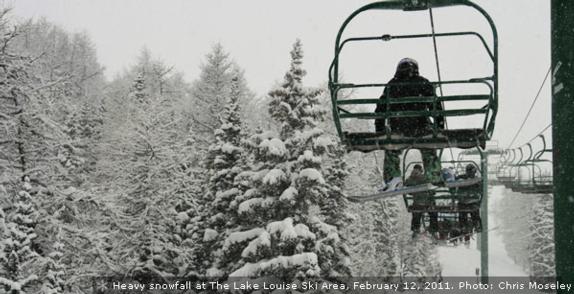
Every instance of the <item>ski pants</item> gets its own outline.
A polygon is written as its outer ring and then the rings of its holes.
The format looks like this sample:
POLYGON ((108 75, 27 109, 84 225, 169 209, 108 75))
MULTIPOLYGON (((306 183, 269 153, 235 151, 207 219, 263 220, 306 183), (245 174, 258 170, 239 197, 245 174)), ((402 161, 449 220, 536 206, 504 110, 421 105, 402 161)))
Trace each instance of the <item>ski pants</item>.
POLYGON ((481 220, 480 215, 479 208, 477 204, 459 204, 459 208, 464 209, 474 209, 470 213, 466 212, 459 212, 459 222, 462 228, 467 232, 472 232, 472 228, 478 231, 481 231, 481 220), (469 223, 468 218, 468 214, 470 214, 471 222, 473 223, 469 223))
MULTIPOLYGON (((441 165, 440 160, 435 149, 420 149, 420 150, 425 171, 425 177, 428 183, 432 183, 441 181, 440 170, 441 172, 441 165)), ((383 175, 386 182, 390 181, 394 177, 401 177, 400 158, 403 150, 386 150, 384 160, 383 175)))
MULTIPOLYGON (((412 213, 411 226, 411 231, 416 232, 418 232, 422 222, 424 214, 423 212, 414 212, 412 213)), ((429 217, 430 221, 429 232, 433 233, 438 231, 438 213, 436 212, 428 212, 429 217)))

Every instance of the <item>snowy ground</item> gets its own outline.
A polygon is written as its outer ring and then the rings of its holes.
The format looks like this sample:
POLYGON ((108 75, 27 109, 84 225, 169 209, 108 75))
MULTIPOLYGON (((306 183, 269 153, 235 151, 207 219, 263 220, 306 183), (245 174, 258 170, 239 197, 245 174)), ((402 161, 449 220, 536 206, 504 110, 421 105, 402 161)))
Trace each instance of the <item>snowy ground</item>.
MULTIPOLYGON (((489 276, 507 277, 514 276, 525 277, 529 275, 509 257, 505 249, 500 231, 496 229, 498 225, 495 214, 491 213, 500 197, 504 197, 503 190, 504 186, 492 186, 489 192, 489 250, 489 276)), ((463 244, 456 247, 438 247, 439 260, 443 269, 443 276, 476 276, 476 268, 480 268, 480 252, 477 248, 478 239, 475 235, 467 249, 463 244)))

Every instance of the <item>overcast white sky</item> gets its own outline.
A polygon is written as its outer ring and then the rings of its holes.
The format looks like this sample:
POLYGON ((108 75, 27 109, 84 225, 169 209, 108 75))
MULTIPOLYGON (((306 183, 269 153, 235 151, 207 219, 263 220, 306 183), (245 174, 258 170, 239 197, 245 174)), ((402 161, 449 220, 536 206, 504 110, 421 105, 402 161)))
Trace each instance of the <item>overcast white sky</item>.
MULTIPOLYGON (((306 56, 304 65, 308 73, 306 83, 311 86, 317 86, 327 81, 327 70, 333 56, 333 46, 336 33, 343 20, 354 10, 371 1, 363 0, 187 0, 3 0, 12 7, 17 18, 43 17, 71 31, 88 33, 97 47, 100 62, 106 67, 106 75, 110 78, 134 62, 141 48, 146 45, 155 56, 183 71, 190 82, 198 76, 201 63, 213 44, 220 42, 238 64, 244 68, 250 87, 262 96, 282 77, 288 66, 291 45, 297 37, 302 40, 306 56)), ((548 0, 476 0, 493 18, 498 28, 500 47, 500 108, 495 135, 501 146, 506 148, 520 124, 550 65, 550 6, 548 0)), ((379 47, 356 53, 357 61, 355 68, 358 78, 368 78, 382 83, 391 77, 397 60, 406 55, 419 59, 421 73, 432 80, 437 80, 430 43, 418 45, 409 44, 385 52, 379 47)), ((484 73, 487 59, 480 59, 478 46, 462 43, 439 43, 442 76, 449 79, 467 78, 470 72, 484 73)), ((418 16, 414 13, 407 17, 370 14, 351 28, 359 35, 379 35, 384 33, 415 32, 430 32, 428 16, 418 16)), ((489 36, 484 21, 470 11, 437 9, 435 13, 437 31, 476 30, 489 36)), ((517 143, 522 143, 533 136, 550 122, 550 91, 547 85, 517 143)))

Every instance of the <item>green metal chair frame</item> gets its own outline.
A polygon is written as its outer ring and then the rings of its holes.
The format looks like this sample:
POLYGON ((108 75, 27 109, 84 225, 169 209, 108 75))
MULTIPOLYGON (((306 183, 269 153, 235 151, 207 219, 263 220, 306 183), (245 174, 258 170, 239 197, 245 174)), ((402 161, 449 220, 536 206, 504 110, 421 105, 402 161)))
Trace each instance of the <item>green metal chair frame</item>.
POLYGON ((519 183, 517 191, 522 193, 529 194, 546 194, 553 193, 553 180, 552 176, 544 176, 540 165, 546 163, 552 165, 552 160, 541 158, 546 153, 552 153, 553 150, 547 148, 546 141, 544 135, 539 135, 542 141, 543 147, 535 153, 532 152, 532 148, 531 143, 527 144, 530 149, 530 152, 533 153, 532 158, 526 159, 523 163, 529 170, 531 175, 531 179, 526 183, 519 183))
POLYGON ((512 158, 508 157, 506 161, 501 165, 503 167, 502 174, 498 174, 497 177, 500 182, 502 182, 505 187, 510 188, 515 179, 517 175, 516 173, 513 173, 515 164, 515 160, 521 161, 520 160, 522 159, 517 158, 516 151, 517 150, 512 149, 511 150, 507 150, 507 154, 512 155, 512 158))
MULTIPOLYGON (((489 157, 494 156, 503 157, 505 150, 499 147, 499 144, 497 140, 489 140, 487 143, 484 151, 489 157)), ((457 158, 458 160, 462 160, 466 156, 480 156, 480 151, 476 149, 469 149, 459 152, 457 158)), ((489 174, 495 176, 498 170, 499 163, 494 163, 489 163, 489 171, 488 169, 489 174)))
POLYGON ((511 150, 505 149, 502 154, 497 165, 496 176, 498 182, 503 183, 510 180, 507 175, 508 166, 509 162, 511 162, 510 158, 511 150))
POLYGON ((387 150, 400 150, 410 148, 426 148, 439 149, 451 147, 458 148, 470 148, 478 146, 484 148, 485 142, 491 138, 498 108, 498 43, 497 30, 491 17, 479 6, 467 0, 392 0, 372 3, 364 6, 352 13, 344 22, 338 32, 335 44, 335 55, 329 69, 329 87, 331 95, 333 116, 338 134, 343 143, 347 145, 349 150, 356 150, 366 152, 382 149, 387 150), (431 82, 434 86, 457 84, 484 84, 488 89, 489 94, 423 97, 405 97, 398 99, 339 99, 340 90, 347 89, 381 87, 387 87, 384 83, 361 84, 341 83, 339 79, 339 56, 345 45, 351 42, 386 41, 406 39, 453 37, 460 36, 476 36, 481 42, 493 63, 493 72, 491 77, 482 77, 466 80, 458 80, 431 82), (475 32, 456 32, 425 34, 401 35, 394 36, 388 35, 369 37, 358 37, 341 40, 343 32, 349 23, 359 14, 368 10, 401 10, 406 11, 425 10, 449 6, 468 6, 480 12, 488 22, 492 31, 493 42, 492 50, 481 35, 475 32), (435 125, 429 134, 421 137, 403 137, 394 135, 390 132, 384 133, 368 132, 354 133, 343 131, 341 119, 366 119, 370 120, 406 117, 431 117, 436 121, 436 117, 455 117, 477 115, 484 115, 484 121, 481 129, 469 129, 447 130, 440 129, 435 125), (487 101, 483 107, 476 109, 440 110, 424 111, 388 111, 388 105, 398 103, 402 104, 415 103, 431 103, 435 105, 447 101, 487 101), (377 113, 371 112, 353 112, 343 107, 351 105, 363 105, 365 104, 383 104, 387 105, 386 111, 377 113))
MULTIPOLYGON (((483 195, 482 190, 482 185, 484 185, 486 180, 483 176, 481 167, 474 161, 470 160, 452 160, 450 161, 441 161, 441 166, 443 163, 458 166, 465 166, 468 164, 472 164, 477 168, 482 180, 479 189, 472 193, 466 189, 458 188, 450 189, 446 187, 440 187, 437 189, 428 192, 432 200, 450 200, 448 205, 432 205, 425 208, 413 208, 414 196, 409 194, 403 195, 405 206, 409 212, 430 212, 458 214, 460 212, 469 212, 475 209, 461 209, 458 205, 459 200, 464 199, 473 199, 479 204, 481 203, 483 195)), ((413 149, 407 149, 404 153, 402 166, 403 182, 406 182, 406 173, 410 168, 416 164, 422 164, 422 162, 411 162, 406 165, 406 160, 407 154, 413 149)))
POLYGON ((521 155, 520 160, 511 167, 516 169, 516 176, 512 183, 510 187, 512 191, 521 193, 528 190, 533 188, 533 184, 532 180, 533 178, 533 174, 530 169, 529 161, 533 159, 532 156, 534 155, 530 142, 525 146, 528 146, 529 154, 525 159, 523 156, 522 147, 519 148, 521 155), (523 172, 527 172, 527 176, 522 176, 523 172))
POLYGON ((552 167, 553 160, 542 158, 543 155, 548 153, 552 154, 553 150, 548 148, 544 134, 538 135, 542 142, 542 148, 535 153, 530 142, 525 145, 515 149, 509 149, 505 150, 499 164, 500 168, 497 174, 498 180, 503 183, 508 188, 515 192, 527 194, 546 194, 553 193, 553 180, 552 175, 548 176, 543 174, 542 164, 550 164, 552 167), (528 147, 529 155, 525 158, 522 147, 528 147), (520 172, 528 172, 528 177, 520 177, 520 172), (515 156, 518 150, 520 157, 515 156))

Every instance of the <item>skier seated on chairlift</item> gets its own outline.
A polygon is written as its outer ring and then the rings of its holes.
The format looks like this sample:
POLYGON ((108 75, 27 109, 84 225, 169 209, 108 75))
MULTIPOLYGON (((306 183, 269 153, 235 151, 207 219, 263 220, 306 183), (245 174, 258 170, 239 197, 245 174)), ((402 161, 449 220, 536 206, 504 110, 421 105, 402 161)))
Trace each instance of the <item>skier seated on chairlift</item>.
POLYGON ((456 173, 453 167, 449 167, 447 168, 443 168, 441 171, 441 175, 444 182, 452 182, 456 181, 456 173))
POLYGON ((436 239, 439 240, 444 241, 448 241, 452 238, 453 234, 453 232, 456 232, 456 228, 457 226, 456 222, 449 218, 444 216, 441 216, 438 221, 438 234, 436 234, 436 239))
POLYGON ((451 220, 446 219, 442 218, 438 223, 438 235, 437 239, 440 240, 448 240, 450 235, 451 229, 453 225, 451 220))
MULTIPOLYGON (((434 86, 425 78, 420 75, 417 61, 410 58, 404 58, 398 63, 394 77, 388 82, 380 99, 399 99, 405 97, 429 97, 436 96, 434 86)), ((438 117, 434 122, 428 117, 393 117, 388 119, 377 119, 375 122, 376 133, 383 133, 391 132, 392 135, 397 135, 409 137, 420 137, 431 133, 433 124, 437 124, 438 128, 444 129, 444 117, 438 117)), ((388 150, 385 152, 384 165, 384 178, 385 182, 379 189, 380 192, 394 191, 402 185, 400 166, 400 158, 401 150, 388 150)), ((440 160, 435 149, 420 149, 426 174, 427 183, 440 183, 440 160)), ((439 111, 443 109, 441 103, 407 103, 389 104, 383 103, 377 105, 375 112, 395 111, 429 111, 434 109, 439 111)))
MULTIPOLYGON (((470 186, 457 188, 460 195, 458 204, 458 208, 462 210, 470 210, 470 212, 464 211, 459 211, 459 220, 462 230, 465 235, 468 235, 472 233, 473 229, 477 232, 481 232, 480 203, 480 199, 479 195, 481 192, 481 187, 479 183, 470 186), (470 214, 471 224, 468 220, 468 214, 470 214)), ((473 179, 477 177, 477 170, 476 166, 472 164, 468 164, 465 168, 465 173, 457 177, 457 180, 461 179, 473 179)))
POLYGON ((436 238, 441 241, 452 244, 452 245, 457 246, 459 242, 464 242, 465 245, 468 245, 470 242, 470 234, 465 234, 461 228, 459 222, 457 221, 446 219, 441 219, 438 223, 439 230, 436 238))
POLYGON ((464 239, 464 244, 468 244, 470 240, 470 235, 463 235, 458 222, 447 218, 442 218, 438 223, 438 236, 436 236, 437 240, 449 243, 456 246, 460 240, 461 243, 464 239))
MULTIPOLYGON (((412 208, 419 210, 424 210, 433 205, 434 203, 432 196, 429 192, 420 192, 416 193, 413 193, 413 203, 412 208)), ((416 163, 409 177, 406 179, 405 184, 407 186, 414 186, 424 184, 426 180, 422 166, 416 163)), ((411 222, 411 229, 413 233, 413 236, 417 235, 419 232, 423 217, 424 212, 413 212, 411 222)), ((438 216, 437 212, 428 212, 429 216, 430 222, 429 230, 431 234, 435 234, 438 230, 438 216)))

